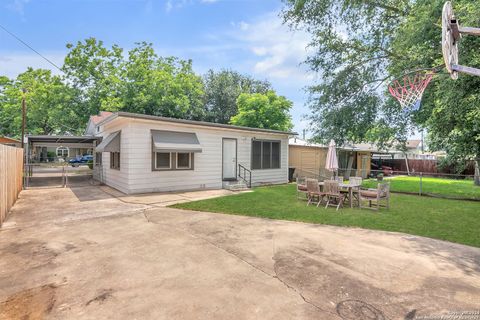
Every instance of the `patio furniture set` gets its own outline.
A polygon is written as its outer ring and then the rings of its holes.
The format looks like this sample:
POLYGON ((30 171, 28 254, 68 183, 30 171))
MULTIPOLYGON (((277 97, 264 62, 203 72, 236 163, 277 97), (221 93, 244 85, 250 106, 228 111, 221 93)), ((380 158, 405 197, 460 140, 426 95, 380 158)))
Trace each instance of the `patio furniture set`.
POLYGON ((379 183, 376 189, 366 189, 361 187, 363 180, 359 177, 350 177, 346 183, 341 176, 334 179, 321 181, 317 179, 305 178, 297 178, 297 198, 307 200, 307 206, 314 203, 318 207, 324 204, 326 209, 330 206, 336 207, 336 211, 347 202, 350 208, 356 207, 377 210, 381 208, 389 208, 390 196, 390 187, 388 183, 379 183))

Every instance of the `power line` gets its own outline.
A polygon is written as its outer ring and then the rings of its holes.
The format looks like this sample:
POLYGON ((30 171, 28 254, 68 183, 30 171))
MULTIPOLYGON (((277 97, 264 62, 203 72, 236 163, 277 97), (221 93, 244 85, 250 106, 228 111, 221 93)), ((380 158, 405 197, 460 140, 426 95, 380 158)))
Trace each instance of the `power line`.
POLYGON ((4 26, 0 25, 1 30, 2 29, 13 37, 24 45, 31 50, 37 54, 49 63, 60 71, 63 72, 63 70, 50 60, 43 55, 28 44, 17 36, 5 28, 4 26))

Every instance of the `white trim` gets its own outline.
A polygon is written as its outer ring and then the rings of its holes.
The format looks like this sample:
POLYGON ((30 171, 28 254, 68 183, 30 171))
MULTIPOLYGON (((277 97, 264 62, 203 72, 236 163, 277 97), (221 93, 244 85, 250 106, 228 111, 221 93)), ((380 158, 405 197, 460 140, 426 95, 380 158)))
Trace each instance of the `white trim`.
POLYGON ((69 155, 69 148, 70 147, 60 146, 56 148, 56 156, 59 157, 67 157, 68 159, 69 155), (62 149, 62 153, 60 156, 58 153, 59 149, 62 149), (65 156, 63 152, 65 150, 67 151, 67 155, 65 156))

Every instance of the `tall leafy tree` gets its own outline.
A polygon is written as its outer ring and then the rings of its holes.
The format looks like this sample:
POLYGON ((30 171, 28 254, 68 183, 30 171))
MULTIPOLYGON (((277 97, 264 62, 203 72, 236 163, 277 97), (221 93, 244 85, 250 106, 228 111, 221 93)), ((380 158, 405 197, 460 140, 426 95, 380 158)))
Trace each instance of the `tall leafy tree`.
POLYGON ((67 82, 76 90, 78 103, 82 106, 79 114, 86 120, 90 114, 97 114, 100 110, 113 111, 125 111, 180 118, 193 119, 203 119, 203 106, 204 92, 201 77, 195 74, 192 68, 192 61, 171 57, 163 58, 156 54, 151 44, 143 42, 139 43, 124 56, 123 49, 114 44, 111 48, 105 47, 102 41, 97 41, 94 37, 79 42, 74 46, 70 44, 66 46, 71 50, 67 55, 63 68, 67 82))
MULTIPOLYGON (((405 70, 436 67, 443 63, 441 51, 441 14, 444 0, 408 0, 392 1, 342 0, 338 1, 328 0, 307 1, 303 0, 284 0, 285 6, 283 13, 285 21, 295 28, 305 28, 312 36, 311 45, 315 52, 306 60, 312 70, 320 72, 322 80, 309 88, 311 114, 310 118, 315 137, 319 140, 335 139, 340 143, 350 141, 371 141, 383 145, 395 143, 404 143, 413 130, 419 127, 428 129, 431 149, 445 149, 454 159, 480 159, 480 147, 478 89, 480 79, 463 75, 456 81, 449 80, 446 76, 439 75, 426 90, 420 111, 406 112, 386 92, 387 82, 402 75, 405 70)), ((459 0, 454 3, 455 12, 463 25, 477 25, 480 8, 476 0, 459 0)), ((467 65, 480 66, 480 37, 464 37, 461 42, 461 60, 467 65)))
POLYGON ((203 80, 205 85, 205 100, 206 116, 204 120, 219 123, 229 123, 231 117, 235 116, 238 112, 237 105, 237 98, 243 93, 260 93, 264 94, 271 90, 271 84, 267 81, 256 80, 249 76, 241 74, 235 71, 229 70, 223 70, 216 72, 210 69, 205 75, 203 80))
POLYGON ((74 95, 71 88, 67 87, 59 76, 52 75, 51 70, 35 69, 30 68, 12 81, 5 77, 0 77, 0 134, 20 137, 21 133, 22 111, 21 107, 22 97, 25 97, 27 108, 27 125, 26 132, 32 134, 51 134, 68 132, 75 134, 84 130, 81 126, 82 122, 77 116, 73 108, 74 104, 73 99, 74 95), (24 88, 27 93, 22 93, 24 88))
MULTIPOLYGON (((388 76, 386 69, 391 59, 401 58, 391 50, 392 37, 397 25, 408 14, 410 1, 406 0, 395 1, 391 0, 377 1, 355 0, 319 0, 315 1, 295 0, 285 0, 284 19, 294 28, 305 28, 312 36, 311 47, 314 53, 305 61, 313 71, 320 73, 322 80, 309 88, 310 96, 309 105, 312 111, 310 117, 313 133, 318 140, 328 141, 333 138, 340 144, 346 141, 362 141, 373 135, 383 137, 377 129, 377 124, 381 124, 380 128, 389 127, 392 122, 389 118, 381 117, 384 113, 385 99, 381 88, 388 76)), ((405 126, 391 132, 401 136, 405 136, 405 126)))
POLYGON ((69 51, 65 58, 62 69, 65 74, 65 79, 68 83, 76 92, 76 101, 81 107, 77 109, 78 116, 86 122, 91 114, 98 114, 99 110, 116 111, 122 108, 119 100, 122 85, 120 77, 122 71, 123 57, 123 49, 114 44, 111 48, 106 48, 102 41, 99 41, 94 38, 89 38, 83 41, 78 41, 75 45, 71 44, 66 44, 69 51))
POLYGON ((121 98, 119 102, 121 110, 125 111, 187 119, 200 120, 204 118, 204 89, 201 77, 195 74, 190 60, 183 60, 173 57, 164 58, 157 56, 151 44, 143 43, 138 43, 136 48, 129 51, 128 58, 122 65, 121 82, 121 98))
POLYGON ((231 118, 230 123, 236 125, 259 128, 287 131, 291 130, 293 126, 289 112, 292 106, 292 102, 282 96, 277 96, 272 90, 264 94, 257 93, 251 94, 241 93, 237 100, 238 114, 231 118))

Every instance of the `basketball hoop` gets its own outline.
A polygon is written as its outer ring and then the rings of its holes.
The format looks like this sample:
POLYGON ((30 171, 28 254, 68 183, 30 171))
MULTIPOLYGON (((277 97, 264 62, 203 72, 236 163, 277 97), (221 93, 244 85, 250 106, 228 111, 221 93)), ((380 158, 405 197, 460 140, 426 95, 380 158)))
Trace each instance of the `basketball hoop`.
POLYGON ((407 74, 400 80, 394 80, 388 87, 389 91, 392 96, 398 100, 402 108, 406 109, 410 109, 414 111, 419 110, 420 104, 424 91, 432 79, 435 71, 429 70, 427 71, 422 71, 414 73, 407 74))

